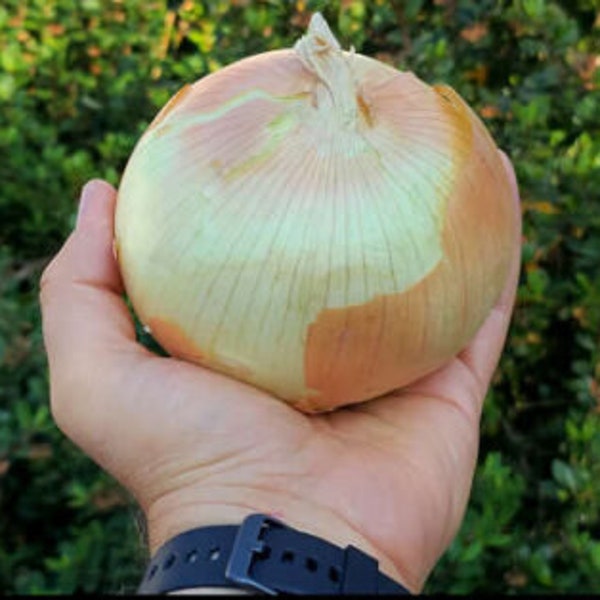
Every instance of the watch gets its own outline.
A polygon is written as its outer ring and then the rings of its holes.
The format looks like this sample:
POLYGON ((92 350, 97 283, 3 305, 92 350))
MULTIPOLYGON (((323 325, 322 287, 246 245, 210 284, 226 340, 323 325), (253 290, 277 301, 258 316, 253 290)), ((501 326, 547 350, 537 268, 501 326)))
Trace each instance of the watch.
POLYGON ((191 588, 210 587, 240 588, 272 595, 283 594, 341 595, 346 594, 381 594, 410 595, 407 589, 378 570, 378 561, 351 545, 342 548, 315 536, 295 529, 272 517, 262 514, 251 514, 239 525, 209 526, 191 530, 178 535, 164 544, 150 561, 138 590, 138 594, 156 594, 191 588))

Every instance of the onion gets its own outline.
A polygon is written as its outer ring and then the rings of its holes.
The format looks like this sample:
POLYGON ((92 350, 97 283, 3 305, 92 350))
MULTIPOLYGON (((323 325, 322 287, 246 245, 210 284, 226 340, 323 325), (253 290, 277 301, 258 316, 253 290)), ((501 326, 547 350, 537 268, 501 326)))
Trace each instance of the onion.
POLYGON ((427 85, 412 75, 356 53, 343 51, 318 12, 295 47, 246 58, 181 89, 162 109, 137 144, 125 169, 118 193, 115 245, 126 289, 136 313, 155 339, 173 356, 212 368, 268 391, 305 412, 318 412, 369 399, 406 385, 442 366, 468 342, 493 306, 506 279, 516 232, 509 180, 493 140, 476 115, 450 87, 427 85))

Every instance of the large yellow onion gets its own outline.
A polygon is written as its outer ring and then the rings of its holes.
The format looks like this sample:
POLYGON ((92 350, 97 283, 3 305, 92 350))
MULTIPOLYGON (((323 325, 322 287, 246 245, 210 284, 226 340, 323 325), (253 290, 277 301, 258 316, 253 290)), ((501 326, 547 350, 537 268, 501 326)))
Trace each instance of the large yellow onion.
POLYGON ((171 355, 220 371, 264 389, 309 413, 367 400, 403 386, 440 367, 468 342, 492 307, 504 283, 515 238, 514 211, 509 182, 493 140, 476 115, 450 87, 427 85, 414 76, 356 53, 343 51, 322 17, 314 14, 307 33, 293 48, 269 52, 241 60, 182 89, 159 113, 134 149, 119 187, 116 220, 116 248, 126 288, 138 317, 171 355))

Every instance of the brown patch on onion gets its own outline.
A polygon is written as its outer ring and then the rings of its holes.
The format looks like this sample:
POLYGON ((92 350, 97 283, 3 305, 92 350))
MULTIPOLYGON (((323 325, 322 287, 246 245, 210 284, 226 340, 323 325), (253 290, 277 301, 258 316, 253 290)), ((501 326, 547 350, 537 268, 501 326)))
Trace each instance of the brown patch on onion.
POLYGON ((204 354, 197 346, 194 341, 189 338, 180 326, 162 318, 158 317, 153 317, 147 320, 147 325, 152 335, 170 355, 197 363, 205 361, 204 354))
POLYGON ((301 410, 316 412, 373 398, 400 387, 440 366, 455 348, 441 347, 437 324, 426 321, 432 309, 428 300, 432 295, 441 293, 439 272, 448 269, 443 261, 430 275, 406 292, 390 295, 381 295, 364 304, 340 308, 323 310, 309 327, 305 353, 305 382, 311 392, 295 405, 301 410))
POLYGON ((370 106, 362 95, 358 93, 357 98, 357 103, 360 113, 368 127, 373 127, 373 117, 370 106))

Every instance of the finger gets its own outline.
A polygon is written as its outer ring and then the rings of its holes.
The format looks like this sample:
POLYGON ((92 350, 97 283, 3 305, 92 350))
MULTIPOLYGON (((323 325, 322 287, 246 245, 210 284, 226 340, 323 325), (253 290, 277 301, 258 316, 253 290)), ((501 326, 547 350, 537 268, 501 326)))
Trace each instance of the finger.
POLYGON ((501 156, 509 178, 512 191, 512 199, 515 204, 515 239, 520 241, 514 245, 511 264, 503 290, 496 304, 468 346, 461 351, 454 360, 445 367, 411 385, 408 392, 449 399, 457 404, 475 426, 478 422, 485 395, 501 354, 508 330, 515 298, 520 268, 521 244, 521 215, 517 182, 511 163, 502 151, 501 156))
MULTIPOLYGON (((454 483, 457 496, 454 505, 457 509, 454 516, 459 515, 464 504, 476 458, 478 442, 478 425, 482 406, 491 378, 496 367, 505 341, 514 302, 520 268, 520 243, 515 243, 511 264, 503 292, 482 326, 468 346, 447 366, 416 382, 410 386, 370 405, 370 409, 377 411, 388 421, 396 423, 414 433, 414 443, 426 456, 438 445, 442 450, 437 454, 446 458, 439 463, 445 465, 444 471, 454 483), (433 439, 430 432, 435 432, 433 439)), ((510 180, 515 206, 515 222, 516 238, 520 240, 521 223, 517 182, 509 160, 503 155, 503 161, 510 180)))
POLYGON ((513 195, 512 199, 515 204, 515 218, 514 225, 516 233, 515 239, 519 242, 514 245, 510 268, 504 288, 496 304, 484 323, 470 343, 457 357, 470 369, 478 382, 484 396, 493 375, 502 352, 510 323, 518 285, 521 259, 521 214, 517 179, 511 163, 506 154, 500 151, 501 157, 509 179, 513 195))
MULTIPOLYGON (((445 549, 454 537, 462 520, 469 495, 476 463, 479 441, 479 419, 484 398, 506 337, 516 290, 520 263, 520 244, 515 244, 510 271, 501 297, 481 328, 467 348, 447 366, 401 390, 350 410, 366 412, 377 415, 378 421, 393 424, 396 429, 399 450, 397 456, 414 457, 412 462, 404 459, 403 465, 409 472, 412 489, 422 493, 417 501, 405 504, 406 531, 411 531, 410 522, 426 522, 425 528, 411 540, 412 548, 445 549)), ((515 227, 520 240, 520 215, 516 180, 508 159, 503 158, 511 183, 515 205, 515 227)), ((438 559, 439 554, 423 551, 424 562, 419 572, 425 573, 438 559)))
POLYGON ((143 348, 136 343, 134 325, 122 295, 123 287, 112 248, 116 191, 106 182, 95 180, 87 184, 82 193, 76 229, 44 272, 40 286, 40 297, 43 321, 43 334, 50 367, 52 409, 58 424, 69 430, 76 429, 81 418, 94 418, 94 412, 87 403, 90 390, 102 382, 96 380, 105 376, 112 366, 126 355, 139 354, 143 348))
POLYGON ((507 173, 513 194, 513 198, 519 203, 519 194, 518 183, 515 171, 511 161, 507 154, 503 151, 499 149, 498 151, 507 173))

